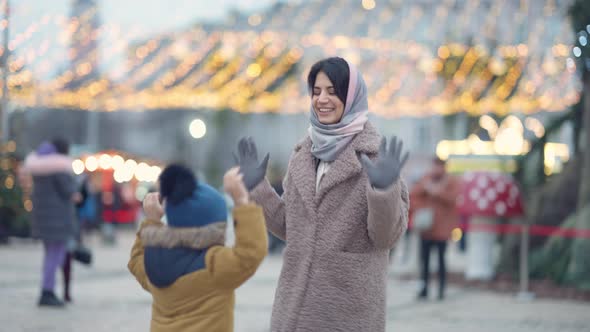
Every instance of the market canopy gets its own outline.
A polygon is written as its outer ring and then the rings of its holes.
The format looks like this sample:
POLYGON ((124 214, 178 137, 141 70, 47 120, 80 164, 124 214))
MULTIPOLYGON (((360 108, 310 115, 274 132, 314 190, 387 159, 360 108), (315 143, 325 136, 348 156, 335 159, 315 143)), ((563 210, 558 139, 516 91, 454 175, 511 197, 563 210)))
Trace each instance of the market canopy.
POLYGON ((321 57, 340 55, 356 64, 364 74, 369 90, 370 111, 385 117, 414 116, 468 112, 472 114, 521 112, 529 114, 544 111, 562 111, 579 100, 581 87, 570 51, 574 36, 566 15, 569 1, 467 1, 460 5, 454 1, 364 1, 335 0, 331 1, 300 1, 296 3, 278 3, 264 11, 249 15, 235 12, 222 24, 200 24, 183 31, 159 35, 130 44, 139 31, 121 31, 115 26, 99 26, 99 10, 94 4, 73 13, 71 18, 47 16, 17 34, 10 44, 12 49, 9 84, 11 101, 17 105, 33 107, 54 107, 88 110, 226 109, 242 112, 266 112, 289 113, 306 112, 309 101, 305 79, 308 68, 321 57), (119 42, 107 44, 99 59, 97 41, 103 37, 113 38, 119 42), (69 62, 51 56, 60 46, 68 49, 69 62), (52 24, 63 30, 63 34, 50 36, 45 33, 52 24), (66 68, 47 79, 47 72, 56 68, 66 68), (125 58, 124 63, 118 63, 117 58, 125 58))

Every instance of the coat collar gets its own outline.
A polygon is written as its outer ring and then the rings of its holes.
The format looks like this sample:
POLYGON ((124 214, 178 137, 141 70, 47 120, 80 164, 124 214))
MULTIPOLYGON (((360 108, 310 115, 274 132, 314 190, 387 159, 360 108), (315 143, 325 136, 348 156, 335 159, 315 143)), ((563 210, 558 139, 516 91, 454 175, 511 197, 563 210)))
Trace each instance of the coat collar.
POLYGON ((311 140, 308 136, 300 143, 295 146, 293 159, 290 167, 295 185, 300 193, 307 206, 316 208, 327 193, 335 186, 357 175, 362 172, 362 166, 358 159, 358 155, 363 153, 373 157, 378 151, 380 135, 371 123, 367 122, 364 129, 358 134, 330 165, 330 168, 322 180, 317 195, 315 190, 316 176, 316 160, 310 152, 312 144, 311 140))
POLYGON ((216 245, 224 245, 225 239, 225 234, 226 222, 218 222, 200 227, 171 227, 159 225, 155 226, 146 226, 139 231, 140 238, 144 246, 155 247, 170 248, 181 247, 199 249, 204 249, 216 245))

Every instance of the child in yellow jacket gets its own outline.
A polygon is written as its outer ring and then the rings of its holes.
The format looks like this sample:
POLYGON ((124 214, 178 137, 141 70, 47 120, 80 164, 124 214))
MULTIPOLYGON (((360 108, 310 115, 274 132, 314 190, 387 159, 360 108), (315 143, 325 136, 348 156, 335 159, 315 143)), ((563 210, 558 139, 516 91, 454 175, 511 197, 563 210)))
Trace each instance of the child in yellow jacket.
POLYGON ((153 299, 152 310, 151 331, 205 331, 210 332, 233 331, 234 290, 252 276, 267 253, 267 236, 262 208, 250 202, 238 168, 232 168, 224 175, 224 190, 234 199, 235 207, 233 211, 236 240, 233 248, 223 246, 227 212, 224 197, 207 184, 197 181, 190 170, 180 165, 171 165, 160 174, 160 193, 147 194, 143 204, 147 219, 141 225, 131 252, 128 268, 143 288, 151 294, 153 299), (159 221, 165 213, 168 226, 159 221))

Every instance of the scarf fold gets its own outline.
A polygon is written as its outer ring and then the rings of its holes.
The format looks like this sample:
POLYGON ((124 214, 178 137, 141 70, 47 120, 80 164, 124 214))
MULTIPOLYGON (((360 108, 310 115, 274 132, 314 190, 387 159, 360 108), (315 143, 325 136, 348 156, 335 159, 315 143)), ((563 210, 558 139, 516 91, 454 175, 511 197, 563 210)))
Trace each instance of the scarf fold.
POLYGON ((334 161, 342 150, 348 145, 355 135, 363 130, 364 126, 368 119, 368 111, 367 88, 361 74, 354 65, 348 63, 350 75, 345 107, 342 118, 338 123, 332 124, 321 124, 314 110, 312 104, 310 110, 310 120, 311 124, 308 130, 312 143, 311 153, 317 158, 323 161, 329 162, 334 161))

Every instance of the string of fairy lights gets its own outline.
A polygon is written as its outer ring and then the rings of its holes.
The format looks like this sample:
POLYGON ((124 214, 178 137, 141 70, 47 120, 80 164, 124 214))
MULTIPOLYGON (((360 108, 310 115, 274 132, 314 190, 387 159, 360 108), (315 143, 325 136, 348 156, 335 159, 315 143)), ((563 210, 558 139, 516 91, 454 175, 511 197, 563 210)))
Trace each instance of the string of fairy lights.
MULTIPOLYGON (((157 35, 139 42, 130 42, 142 36, 141 29, 126 31, 115 25, 92 26, 89 22, 101 11, 94 6, 76 17, 46 15, 13 34, 9 44, 10 56, 8 84, 11 102, 24 107, 46 107, 104 111, 185 108, 229 108, 241 112, 305 112, 308 96, 303 78, 311 63, 324 56, 341 55, 357 65, 364 74, 370 93, 369 100, 371 111, 384 117, 419 116, 465 112, 473 114, 521 112, 527 114, 543 111, 562 111, 579 100, 580 86, 572 53, 573 36, 562 7, 553 0, 490 1, 474 0, 459 6, 457 0, 446 0, 425 4, 399 0, 383 1, 365 0, 361 1, 336 0, 281 4, 262 12, 230 18, 217 28, 195 26, 180 32, 157 35), (47 80, 42 78, 66 64, 58 48, 67 48, 67 59, 78 61, 47 80), (102 38, 116 39, 101 51, 83 47, 102 38), (48 35, 43 32, 52 29, 61 33, 48 35), (74 82, 82 82, 79 86, 68 88, 74 82), (83 50, 87 60, 78 58, 83 50), (117 57, 126 60, 115 65, 117 57)), ((0 20, 0 32, 8 23, 0 20)))

